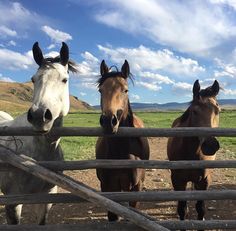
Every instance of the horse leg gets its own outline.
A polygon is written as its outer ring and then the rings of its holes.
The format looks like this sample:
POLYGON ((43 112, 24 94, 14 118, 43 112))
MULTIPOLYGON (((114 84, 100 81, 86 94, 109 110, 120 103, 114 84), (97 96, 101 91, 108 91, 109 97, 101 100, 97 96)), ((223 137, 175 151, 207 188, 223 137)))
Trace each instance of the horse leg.
MULTIPOLYGON (((198 215, 198 220, 204 220, 205 212, 205 202, 202 200, 198 200, 195 207, 198 215)), ((196 183, 194 183, 194 188, 197 190, 207 190, 209 185, 209 177, 207 177, 203 178, 200 182, 196 183)))
MULTIPOLYGON (((177 177, 176 176, 176 175, 172 173, 171 176, 172 184, 175 191, 184 191, 186 190, 187 182, 188 181, 182 181, 181 178, 177 177)), ((187 202, 185 201, 178 201, 177 212, 179 216, 180 221, 181 220, 185 220, 187 207, 187 202)))
MULTIPOLYGON (((109 192, 109 191, 111 192, 120 191, 120 190, 119 186, 115 184, 115 182, 112 183, 112 181, 109 185, 109 182, 107 182, 103 181, 102 183, 101 181, 101 191, 104 192, 109 192)), ((107 217, 108 215, 108 220, 111 222, 118 221, 119 219, 119 217, 115 214, 109 211, 108 210, 107 217)))
MULTIPOLYGON (((142 185, 143 185, 141 181, 138 181, 140 182, 136 185, 132 187, 131 191, 136 191, 137 192, 142 190, 142 185)), ((138 208, 140 204, 140 202, 136 201, 132 202, 129 202, 129 206, 133 207, 134 208, 138 208)))
POLYGON ((22 209, 22 204, 17 204, 19 205, 6 205, 5 208, 6 214, 7 224, 11 225, 15 225, 20 224, 21 213, 22 209))
MULTIPOLYGON (((50 208, 51 210, 52 204, 37 204, 33 206, 35 207, 34 208, 36 212, 37 220, 37 224, 41 225, 45 225, 48 217, 49 212, 50 208)), ((55 186, 47 193, 57 193, 57 186, 55 186)))

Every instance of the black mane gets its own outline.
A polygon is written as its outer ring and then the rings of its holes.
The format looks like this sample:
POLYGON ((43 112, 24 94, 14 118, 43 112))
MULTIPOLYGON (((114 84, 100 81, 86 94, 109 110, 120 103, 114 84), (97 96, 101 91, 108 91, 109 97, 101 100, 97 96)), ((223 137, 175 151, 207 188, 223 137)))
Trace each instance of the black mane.
POLYGON ((190 114, 190 109, 188 108, 180 117, 180 122, 185 122, 188 118, 190 114))
MULTIPOLYGON (((47 65, 51 66, 51 64, 58 63, 60 63, 61 59, 60 61, 60 56, 56 56, 58 57, 53 57, 55 58, 51 57, 45 58, 42 66, 47 66, 47 65)), ((77 68, 77 64, 72 60, 69 60, 68 63, 68 70, 74 73, 77 73, 78 72, 77 68)))
MULTIPOLYGON (((102 75, 101 76, 98 80, 97 83, 99 88, 102 85, 106 79, 114 77, 121 77, 125 79, 127 79, 127 76, 125 76, 122 72, 116 71, 113 71, 106 73, 102 75)), ((128 77, 133 82, 132 74, 131 73, 128 77)))
POLYGON ((200 90, 199 95, 202 97, 214 97, 215 96, 215 92, 213 91, 212 87, 208 87, 205 89, 200 90))

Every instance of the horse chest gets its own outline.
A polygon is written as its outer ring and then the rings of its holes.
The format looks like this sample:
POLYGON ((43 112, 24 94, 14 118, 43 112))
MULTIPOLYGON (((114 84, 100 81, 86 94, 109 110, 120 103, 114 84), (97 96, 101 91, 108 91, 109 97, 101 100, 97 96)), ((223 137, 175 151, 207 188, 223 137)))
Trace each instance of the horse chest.
POLYGON ((131 139, 125 138, 127 139, 119 138, 118 139, 108 140, 107 145, 107 150, 108 158, 115 159, 130 159, 130 154, 137 156, 141 156, 140 155, 142 151, 140 150, 142 149, 140 143, 138 139, 131 139))

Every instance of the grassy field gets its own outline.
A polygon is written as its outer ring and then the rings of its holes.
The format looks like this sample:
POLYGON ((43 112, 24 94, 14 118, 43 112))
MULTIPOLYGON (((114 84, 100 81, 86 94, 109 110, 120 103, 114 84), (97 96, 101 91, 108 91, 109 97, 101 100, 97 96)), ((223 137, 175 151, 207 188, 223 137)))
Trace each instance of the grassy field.
MULTIPOLYGON (((94 158, 96 138, 92 137, 62 137, 62 145, 65 155, 65 159, 67 160, 90 159, 94 158)), ((173 120, 179 116, 182 112, 138 112, 137 115, 142 118, 145 124, 145 127, 168 128, 171 126, 173 120)), ((99 127, 99 118, 100 114, 93 112, 89 113, 81 112, 78 113, 74 113, 67 116, 64 121, 64 126, 70 127, 74 126, 89 127, 99 127)), ((220 137, 219 140, 222 148, 228 152, 227 157, 232 158, 236 158, 236 145, 236 138, 220 137)), ((232 127, 236 128, 236 111, 223 111, 220 116, 220 127, 228 128, 232 127)))

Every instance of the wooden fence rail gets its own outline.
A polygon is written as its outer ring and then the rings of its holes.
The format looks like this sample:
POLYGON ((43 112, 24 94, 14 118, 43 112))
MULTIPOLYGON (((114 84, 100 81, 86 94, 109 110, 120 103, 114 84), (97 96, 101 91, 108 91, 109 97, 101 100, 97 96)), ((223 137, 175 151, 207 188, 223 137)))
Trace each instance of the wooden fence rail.
MULTIPOLYGON (((124 137, 172 137, 176 136, 181 137, 189 136, 187 137, 200 136, 215 136, 228 137, 232 137, 236 136, 236 128, 220 128, 198 127, 192 127, 170 128, 132 128, 128 127, 124 128, 119 128, 118 134, 107 135, 109 134, 104 134, 102 129, 97 127, 86 128, 84 127, 62 127, 60 128, 53 128, 50 132, 51 135, 60 136, 89 136, 91 137, 96 136, 101 136, 124 137)), ((4 126, 6 127, 0 126, 0 136, 33 136, 42 135, 42 133, 36 132, 32 128, 28 127, 10 127, 4 126)))
MULTIPOLYGON (((85 230, 84 231, 92 230, 101 231, 112 230, 116 231, 133 230, 139 231, 144 230, 166 230, 187 229, 191 230, 196 229, 231 229, 236 230, 236 220, 192 221, 157 221, 139 212, 130 210, 114 202, 135 201, 156 201, 160 202, 178 200, 236 200, 236 190, 184 191, 186 192, 162 191, 136 192, 98 193, 90 189, 82 184, 71 179, 50 171, 95 169, 96 168, 132 168, 136 167, 150 169, 183 169, 224 168, 236 168, 236 161, 169 161, 152 161, 103 160, 51 162, 38 162, 32 161, 22 156, 15 155, 15 153, 9 150, 0 154, 0 158, 7 163, 0 163, 0 171, 4 171, 14 166, 50 182, 54 183, 68 190, 73 193, 45 195, 47 194, 16 195, 0 196, 0 204, 6 204, 23 203, 27 204, 40 203, 76 203, 85 201, 89 201, 103 206, 107 209, 127 218, 135 224, 125 223, 120 223, 114 224, 110 223, 83 225, 85 224, 67 225, 50 225, 43 227, 41 226, 27 225, 14 226, 0 225, 0 230, 8 231, 12 230, 25 231, 29 230, 42 231, 54 230, 61 231, 85 230), (138 225, 143 228, 139 228, 133 224, 138 225)), ((125 137, 172 137, 177 136, 181 137, 194 136, 209 136, 236 137, 236 128, 201 128, 203 127, 157 129, 155 128, 120 128, 118 133, 114 135, 108 135, 104 134, 101 128, 67 127, 53 129, 49 134, 53 136, 102 136, 125 137)), ((13 128, 7 127, 0 127, 0 135, 4 140, 4 136, 23 136, 42 135, 27 127, 17 127, 13 128)))
MULTIPOLYGON (((152 201, 161 202, 169 201, 188 200, 190 201, 195 200, 236 200, 236 190, 212 190, 204 191, 198 190, 200 191, 150 191, 144 192, 146 191, 138 192, 113 192, 99 193, 100 195, 108 198, 111 200, 118 202, 138 201, 143 202, 154 202, 152 201)), ((4 195, 0 195, 0 204, 4 205, 11 204, 28 204, 51 203, 79 203, 87 201, 82 198, 74 195, 70 193, 59 193, 55 194, 38 194, 4 195)))
MULTIPOLYGON (((236 168, 236 160, 230 160, 208 161, 170 161, 148 160, 109 160, 105 159, 103 160, 92 160, 70 161, 42 161, 36 162, 40 165, 44 167, 54 171, 77 170, 93 169, 100 168, 114 168, 118 169, 123 168, 134 168, 157 169, 194 169, 217 168, 236 168)), ((9 169, 14 169, 14 167, 6 163, 0 163, 0 171, 9 171, 9 169)))
MULTIPOLYGON (((125 231, 130 230, 141 231, 145 230, 132 224, 127 222, 109 222, 111 223, 105 222, 100 222, 99 225, 96 222, 88 224, 70 224, 48 225, 44 226, 34 225, 22 225, 14 226, 4 225, 0 225, 0 230, 5 231, 79 231, 77 230, 86 231, 115 231, 125 231)), ((160 225, 170 230, 185 230, 183 229, 192 230, 198 230, 196 229, 205 230, 203 229, 210 230, 223 230, 229 229, 236 230, 236 220, 207 220, 204 221, 190 220, 187 221, 155 221, 160 225)))

